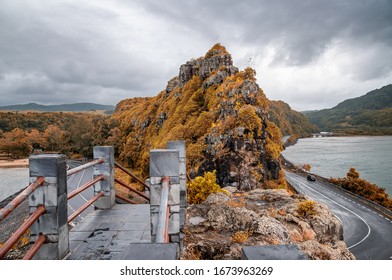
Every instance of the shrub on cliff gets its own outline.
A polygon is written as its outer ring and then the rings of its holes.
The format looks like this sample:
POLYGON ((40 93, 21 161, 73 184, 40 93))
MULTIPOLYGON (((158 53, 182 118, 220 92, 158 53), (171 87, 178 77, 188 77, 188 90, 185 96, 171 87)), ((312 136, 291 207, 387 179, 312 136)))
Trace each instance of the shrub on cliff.
POLYGON ((203 176, 197 176, 194 180, 189 182, 187 188, 187 198, 189 204, 199 204, 203 202, 211 193, 215 193, 219 192, 226 193, 216 182, 216 171, 211 172, 205 172, 203 176))
POLYGON ((350 169, 345 178, 332 178, 328 181, 346 190, 350 191, 354 193, 377 203, 391 210, 392 210, 392 200, 386 192, 385 189, 380 187, 365 180, 361 178, 359 172, 354 168, 350 168, 350 169))

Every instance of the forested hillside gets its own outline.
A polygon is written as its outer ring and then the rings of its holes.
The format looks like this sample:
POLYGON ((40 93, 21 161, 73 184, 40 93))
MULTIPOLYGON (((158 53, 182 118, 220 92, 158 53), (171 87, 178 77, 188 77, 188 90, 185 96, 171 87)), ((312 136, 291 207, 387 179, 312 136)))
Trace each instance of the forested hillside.
POLYGON ((305 113, 310 121, 324 131, 332 131, 347 134, 363 134, 386 135, 392 135, 392 85, 388 85, 378 89, 368 92, 367 94, 360 97, 346 100, 331 109, 326 109, 318 111, 314 111, 305 113))
POLYGON ((35 103, 30 103, 26 104, 22 104, 5 106, 0 106, 0 111, 29 111, 52 112, 72 112, 95 111, 110 111, 114 110, 114 106, 110 105, 104 105, 92 103, 75 103, 71 104, 49 105, 43 105, 35 103))
POLYGON ((305 115, 292 109, 288 104, 282 101, 270 101, 270 120, 276 124, 280 129, 283 135, 291 135, 299 137, 305 137, 310 135, 310 133, 314 133, 319 132, 318 126, 311 124, 305 115))

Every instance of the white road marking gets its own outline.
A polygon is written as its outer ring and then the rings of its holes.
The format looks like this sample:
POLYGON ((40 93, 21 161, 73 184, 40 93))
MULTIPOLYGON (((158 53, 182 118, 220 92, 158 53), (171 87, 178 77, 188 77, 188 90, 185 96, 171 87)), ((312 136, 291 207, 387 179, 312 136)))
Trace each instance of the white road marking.
MULTIPOLYGON (((366 236, 363 239, 356 243, 347 248, 350 249, 360 244, 366 240, 369 236, 371 232, 371 229, 367 222, 360 216, 354 212, 344 206, 333 200, 321 193, 311 188, 302 182, 296 179, 292 178, 293 180, 307 188, 315 192, 329 200, 334 203, 341 207, 347 211, 358 217, 359 219, 363 221, 368 228, 368 232, 366 236)), ((319 186, 321 185, 315 184, 319 186)))

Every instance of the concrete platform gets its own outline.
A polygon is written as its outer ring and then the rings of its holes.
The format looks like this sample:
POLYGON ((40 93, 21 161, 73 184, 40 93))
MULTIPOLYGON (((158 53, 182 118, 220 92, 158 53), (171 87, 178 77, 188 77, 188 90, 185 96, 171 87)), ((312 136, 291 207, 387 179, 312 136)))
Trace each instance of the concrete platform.
POLYGON ((134 244, 128 247, 123 256, 123 259, 130 260, 175 260, 179 259, 179 245, 176 243, 169 243, 165 244, 159 243, 150 243, 148 244, 134 244))
POLYGON ((135 205, 127 204, 117 204, 112 209, 106 210, 97 210, 87 216, 70 231, 70 253, 67 258, 71 260, 93 260, 102 259, 115 260, 138 259, 131 254, 133 244, 138 243, 151 243, 150 204, 135 205))
POLYGON ((244 246, 242 250, 243 254, 242 258, 246 260, 306 260, 306 257, 297 245, 288 244, 286 245, 277 245, 255 246, 244 246))

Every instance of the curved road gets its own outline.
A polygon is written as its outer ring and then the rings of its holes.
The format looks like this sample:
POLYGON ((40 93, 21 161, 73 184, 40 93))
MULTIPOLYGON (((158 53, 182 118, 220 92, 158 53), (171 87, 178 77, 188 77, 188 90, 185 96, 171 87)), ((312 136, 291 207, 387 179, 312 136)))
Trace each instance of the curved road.
POLYGON ((378 212, 370 206, 340 190, 328 183, 318 181, 312 182, 300 175, 285 171, 287 181, 299 192, 309 197, 311 199, 326 204, 330 209, 343 224, 344 234, 344 239, 351 252, 355 255, 357 259, 369 260, 373 259, 382 260, 387 260, 392 259, 392 220, 378 212))
MULTIPOLYGON (((74 190, 80 187, 93 179, 93 168, 91 167, 72 175, 68 177, 67 182, 68 194, 74 190)), ((93 191, 93 187, 90 187, 74 197, 68 201, 68 217, 77 210, 90 199, 94 196, 93 191)), ((76 218, 73 221, 74 223, 79 221, 83 219, 83 218, 94 210, 94 207, 91 205, 76 218)), ((79 161, 67 160, 67 163, 70 169, 78 166, 84 164, 79 161)))

